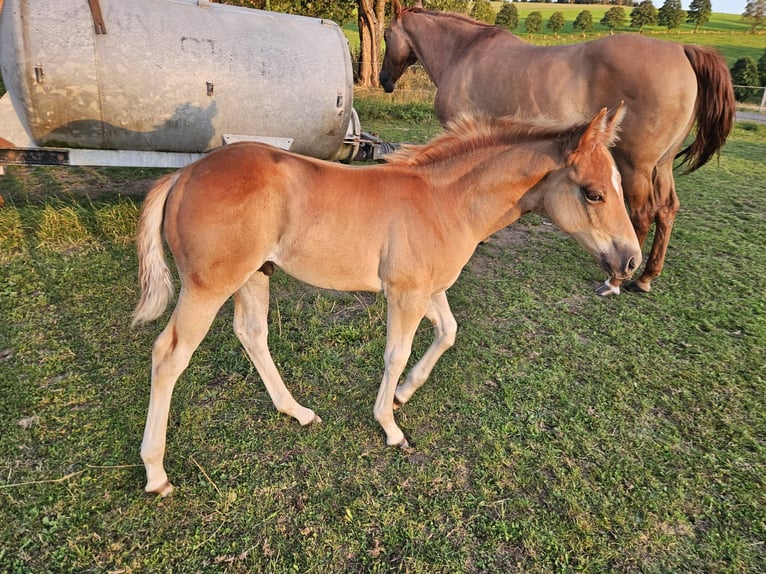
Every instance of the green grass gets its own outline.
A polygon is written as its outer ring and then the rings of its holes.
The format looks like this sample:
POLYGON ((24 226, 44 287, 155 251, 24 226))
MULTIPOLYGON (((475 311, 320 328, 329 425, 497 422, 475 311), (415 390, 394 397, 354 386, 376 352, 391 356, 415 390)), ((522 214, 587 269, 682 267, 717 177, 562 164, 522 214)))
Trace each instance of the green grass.
MULTIPOLYGON (((766 125, 738 124, 719 161, 677 181, 683 206, 675 227, 665 271, 652 293, 601 300, 592 293, 602 274, 578 246, 538 217, 527 217, 480 247, 449 295, 460 327, 457 344, 439 362, 431 380, 396 417, 416 446, 409 452, 388 448, 371 412, 382 369, 386 310, 382 295, 317 291, 276 272, 272 289, 272 355, 297 398, 323 416, 324 424, 306 429, 276 412, 231 330, 232 307, 227 303, 176 388, 170 421, 166 467, 178 488, 168 500, 143 494, 144 473, 138 454, 147 403, 151 344, 164 321, 130 331, 129 316, 137 298, 136 263, 132 239, 143 192, 159 171, 10 167, 0 186, 0 339, 0 572, 569 572, 766 572, 766 414, 766 306, 761 279, 766 276, 763 237, 766 209, 766 125)), ((363 125, 396 135, 408 123, 424 122, 419 131, 405 132, 419 142, 440 129, 425 107, 358 101, 363 125)), ((430 330, 424 323, 415 344, 419 356, 430 341, 430 330)))

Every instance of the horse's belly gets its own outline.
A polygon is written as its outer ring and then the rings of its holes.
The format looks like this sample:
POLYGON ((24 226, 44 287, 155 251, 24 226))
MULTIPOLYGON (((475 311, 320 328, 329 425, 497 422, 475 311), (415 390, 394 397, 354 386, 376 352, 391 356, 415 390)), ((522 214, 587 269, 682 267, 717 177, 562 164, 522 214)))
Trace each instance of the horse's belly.
POLYGON ((291 276, 305 283, 321 288, 342 291, 369 291, 378 292, 382 290, 382 283, 378 273, 378 266, 370 261, 363 261, 343 259, 330 257, 305 260, 300 257, 293 257, 286 261, 281 261, 276 257, 274 263, 291 276))

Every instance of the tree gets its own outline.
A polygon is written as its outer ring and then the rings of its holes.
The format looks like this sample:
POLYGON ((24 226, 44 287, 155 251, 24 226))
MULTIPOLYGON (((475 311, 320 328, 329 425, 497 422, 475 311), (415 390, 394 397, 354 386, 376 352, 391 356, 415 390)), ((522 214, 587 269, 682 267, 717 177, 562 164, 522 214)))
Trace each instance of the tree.
POLYGON ((615 28, 622 27, 627 20, 627 16, 625 10, 622 6, 614 6, 607 11, 600 21, 601 24, 609 28, 610 35, 612 35, 615 28))
POLYGON ((554 37, 558 38, 558 34, 563 28, 565 24, 565 18, 563 12, 559 11, 555 11, 551 16, 547 24, 547 28, 553 31, 554 37))
POLYGON ((475 0, 471 9, 470 14, 471 17, 477 20, 488 23, 493 23, 495 19, 495 14, 491 7, 489 0, 475 0))
POLYGON ((758 27, 766 24, 766 0, 748 0, 743 17, 750 24, 752 33, 755 33, 758 27))
POLYGON ((469 4, 469 0, 427 0, 424 3, 426 8, 436 10, 447 12, 460 13, 464 14, 468 13, 469 4))
POLYGON ((357 10, 360 45, 359 61, 357 71, 357 82, 360 87, 373 87, 378 86, 381 60, 380 52, 381 42, 383 35, 386 0, 358 0, 357 10))
POLYGON ((692 23, 695 27, 694 31, 697 32, 699 27, 709 22, 712 10, 711 0, 692 0, 689 5, 689 8, 687 12, 687 23, 692 23))
POLYGON ((744 101, 755 94, 760 91, 752 87, 758 85, 759 81, 758 69, 755 60, 750 56, 740 58, 735 62, 730 71, 731 73, 735 96, 738 101, 744 101))
POLYGON ((331 20, 341 25, 351 21, 356 4, 356 0, 216 0, 219 3, 273 11, 331 20))
POLYGON ((583 10, 577 14, 576 18, 573 23, 573 28, 576 30, 580 30, 583 38, 587 34, 585 33, 593 30, 594 26, 592 13, 588 10, 583 10))
POLYGON ((515 4, 510 2, 505 2, 499 11, 495 19, 495 25, 502 27, 510 31, 514 30, 518 28, 519 22, 518 10, 515 4))
POLYGON ((658 24, 664 26, 669 30, 679 27, 684 20, 686 14, 682 7, 680 0, 665 0, 664 4, 659 8, 657 15, 657 20, 658 24))
MULTIPOLYGON (((630 13, 631 27, 637 27, 641 33, 645 25, 654 25, 657 21, 657 12, 651 0, 642 0, 630 13)), ((761 0, 765 2, 766 0, 761 0)))
POLYGON ((525 21, 525 25, 528 35, 532 35, 539 32, 541 29, 543 20, 541 12, 537 11, 533 11, 526 17, 525 21))

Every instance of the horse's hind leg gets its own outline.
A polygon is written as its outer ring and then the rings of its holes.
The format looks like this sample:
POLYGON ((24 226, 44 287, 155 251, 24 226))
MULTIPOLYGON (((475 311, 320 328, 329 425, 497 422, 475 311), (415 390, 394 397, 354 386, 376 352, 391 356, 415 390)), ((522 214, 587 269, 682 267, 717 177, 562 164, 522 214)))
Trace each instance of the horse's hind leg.
POLYGON ((269 278, 264 273, 256 272, 250 278, 235 294, 234 330, 256 368, 277 410, 293 417, 303 426, 321 420, 313 411, 300 405, 293 397, 285 385, 273 361, 268 348, 268 327, 267 323, 269 302, 269 278))
POLYGON ((647 259, 644 269, 640 277, 634 281, 633 285, 639 290, 646 292, 651 290, 651 281, 659 276, 663 268, 667 250, 674 222, 680 207, 680 203, 676 192, 671 160, 657 165, 654 181, 654 195, 653 200, 655 228, 655 233, 650 254, 647 259))
POLYGON ((141 456, 145 466, 147 478, 145 490, 167 496, 173 488, 167 477, 163 464, 165 448, 168 417, 172 393, 176 382, 188 365, 191 356, 206 334, 215 316, 223 301, 192 295, 188 290, 182 289, 175 309, 166 327, 154 342, 152 350, 152 366, 150 399, 141 450, 141 456))
POLYGON ((457 330, 457 325, 448 303, 446 292, 442 291, 432 296, 426 315, 433 325, 434 329, 434 340, 424 355, 412 368, 408 374, 404 383, 397 388, 394 399, 394 406, 398 407, 406 403, 418 388, 424 384, 436 363, 443 353, 454 344, 457 330))

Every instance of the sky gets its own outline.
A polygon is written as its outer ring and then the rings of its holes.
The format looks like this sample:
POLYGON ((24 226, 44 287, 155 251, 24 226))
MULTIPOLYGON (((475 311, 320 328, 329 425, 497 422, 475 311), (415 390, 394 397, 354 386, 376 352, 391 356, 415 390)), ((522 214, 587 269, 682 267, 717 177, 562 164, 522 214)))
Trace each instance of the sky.
POLYGON ((712 0, 711 4, 714 12, 718 12, 741 15, 744 12, 746 4, 746 0, 712 0))
MULTIPOLYGON (((747 0, 711 0, 712 11, 716 12, 741 15, 744 12, 747 0)), ((682 4, 684 8, 688 10, 689 0, 683 0, 682 4)), ((658 3, 656 1, 654 5, 658 6, 662 4, 662 2, 658 3)))

